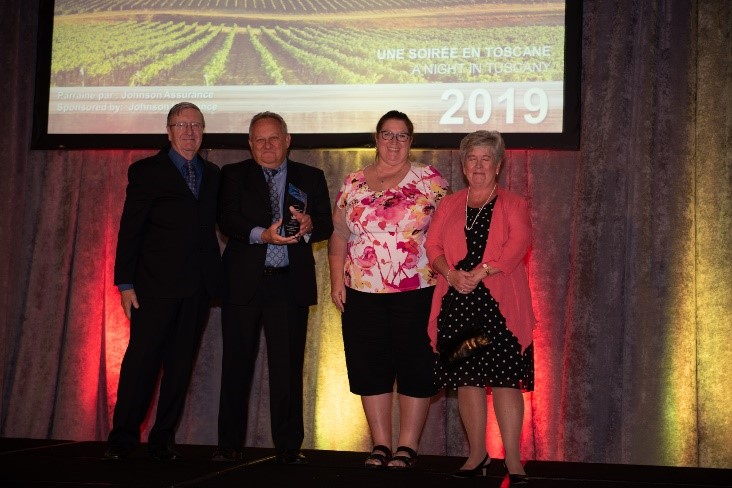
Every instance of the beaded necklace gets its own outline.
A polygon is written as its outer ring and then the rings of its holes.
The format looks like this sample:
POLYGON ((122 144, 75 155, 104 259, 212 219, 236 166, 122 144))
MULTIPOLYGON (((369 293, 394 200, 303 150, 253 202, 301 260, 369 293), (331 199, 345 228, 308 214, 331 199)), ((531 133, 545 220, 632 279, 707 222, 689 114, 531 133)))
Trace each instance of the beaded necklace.
POLYGON ((478 212, 469 227, 467 224, 468 222, 468 206, 470 187, 468 189, 466 200, 465 208, 466 222, 465 229, 469 231, 473 228, 479 216, 483 209, 491 199, 497 187, 497 183, 495 183, 493 188, 489 196, 482 206, 479 208, 478 212))
MULTIPOLYGON (((395 177, 399 176, 403 170, 406 165, 405 162, 399 167, 398 171, 390 175, 384 176, 381 175, 378 169, 378 163, 372 163, 373 168, 374 166, 374 171, 377 178, 382 185, 388 180, 392 180, 395 177)), ((411 166, 411 163, 408 164, 411 166)), ((401 182, 401 177, 400 180, 401 182)))

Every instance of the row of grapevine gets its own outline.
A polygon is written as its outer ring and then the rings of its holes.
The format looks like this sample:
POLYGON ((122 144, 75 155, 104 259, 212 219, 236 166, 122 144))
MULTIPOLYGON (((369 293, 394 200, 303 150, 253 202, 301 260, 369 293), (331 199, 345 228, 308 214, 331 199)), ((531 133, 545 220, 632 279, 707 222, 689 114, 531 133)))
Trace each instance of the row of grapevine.
POLYGON ((320 56, 290 45, 277 36, 274 30, 262 28, 261 31, 266 40, 274 44, 291 57, 292 63, 300 66, 301 79, 303 75, 309 77, 309 83, 316 84, 370 84, 376 81, 375 75, 371 77, 361 76, 347 69, 331 60, 326 57, 320 56))
POLYGON ((250 41, 259 55, 262 61, 262 67, 266 75, 273 84, 278 85, 282 85, 286 84, 282 70, 276 59, 272 55, 270 51, 261 43, 251 27, 247 27, 247 34, 249 35, 250 41))
POLYGON ((486 57, 488 47, 501 49, 505 46, 521 46, 526 36, 522 27, 509 27, 494 29, 488 31, 468 28, 456 30, 433 29, 428 31, 409 29, 386 30, 382 29, 370 29, 357 32, 351 29, 330 29, 306 27, 302 29, 288 29, 288 41, 297 45, 300 37, 308 37, 313 43, 311 49, 324 53, 331 52, 332 57, 347 65, 346 58, 354 59, 368 69, 382 74, 381 83, 459 82, 530 81, 548 81, 562 79, 564 63, 562 52, 563 29, 555 27, 535 27, 531 29, 540 45, 550 46, 551 56, 545 57, 532 56, 493 58, 486 57), (459 55, 456 59, 405 59, 375 60, 375 53, 379 50, 395 50, 400 48, 443 47, 447 44, 445 39, 449 39, 449 46, 457 48, 459 55), (497 73, 486 68, 486 63, 507 63, 514 65, 546 63, 540 71, 531 72, 497 73), (433 63, 462 64, 462 73, 433 74, 417 73, 412 71, 433 63), (463 48, 478 48, 477 55, 463 56, 463 48), (467 67, 471 64, 480 66, 482 70, 471 73, 467 67))
POLYGON ((156 78, 162 73, 182 64, 195 53, 204 47, 220 33, 223 27, 221 26, 211 29, 210 24, 201 28, 202 32, 208 31, 205 36, 186 46, 158 59, 153 63, 147 65, 138 71, 130 78, 130 86, 144 85, 148 85, 152 79, 156 78))
POLYGON ((166 52, 189 43, 201 36, 202 30, 197 24, 176 23, 170 22, 161 25, 156 22, 147 23, 126 22, 115 24, 103 23, 61 24, 55 32, 54 50, 52 56, 52 74, 83 67, 86 75, 100 77, 117 71, 144 64, 161 56, 166 52))
POLYGON ((287 43, 318 55, 329 58, 348 69, 363 76, 373 78, 373 83, 417 83, 421 81, 418 77, 412 76, 409 71, 410 66, 406 64, 399 69, 379 62, 374 59, 375 50, 362 48, 349 36, 344 33, 353 31, 336 29, 332 30, 317 30, 313 28, 288 28, 276 27, 277 34, 287 43))
POLYGON ((342 13, 368 11, 385 11, 397 9, 433 8, 445 8, 463 5, 474 5, 476 0, 125 0, 121 1, 111 0, 61 0, 55 2, 56 15, 70 15, 74 14, 128 11, 185 10, 203 9, 210 10, 223 10, 242 13, 249 12, 306 13, 342 13))
POLYGON ((175 82, 187 85, 234 83, 246 77, 248 84, 364 84, 389 83, 527 81, 561 79, 563 68, 561 48, 564 30, 560 27, 531 27, 540 44, 550 46, 551 56, 486 57, 486 47, 520 46, 526 37, 524 27, 510 27, 486 30, 468 28, 460 29, 353 29, 306 26, 241 27, 237 25, 204 25, 155 21, 151 22, 71 22, 62 24, 53 34, 57 36, 52 61, 52 83, 57 86, 148 85, 158 83, 170 73, 175 73, 175 82), (417 59, 379 59, 377 53, 384 50, 443 47, 448 43, 459 50, 477 48, 479 53, 456 59, 427 58, 417 59), (429 66, 438 63, 484 66, 488 63, 520 65, 525 64, 543 65, 541 70, 508 72, 481 70, 454 72, 429 72, 429 66), (235 45, 253 51, 247 55, 246 65, 236 65, 231 60, 235 55, 231 47, 235 45))
POLYGON ((204 77, 206 85, 215 85, 217 80, 222 76, 226 70, 228 61, 235 37, 237 33, 238 28, 235 24, 231 29, 222 48, 218 51, 216 53, 204 69, 204 77))

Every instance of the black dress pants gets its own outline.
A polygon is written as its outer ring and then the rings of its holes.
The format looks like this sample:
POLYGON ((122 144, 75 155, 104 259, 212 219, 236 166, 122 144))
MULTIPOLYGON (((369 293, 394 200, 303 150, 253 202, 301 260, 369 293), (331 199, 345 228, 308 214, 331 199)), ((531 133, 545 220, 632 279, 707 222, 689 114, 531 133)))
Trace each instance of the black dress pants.
POLYGON ((222 374, 218 426, 218 444, 220 448, 241 449, 245 440, 248 409, 249 394, 259 342, 261 328, 263 327, 266 341, 269 375, 271 432, 274 445, 278 453, 300 449, 304 437, 303 416, 303 367, 309 307, 294 304, 287 274, 263 276, 263 282, 253 300, 244 306, 224 301, 222 305, 222 327, 223 343, 222 374))
POLYGON ((129 343, 122 362, 113 421, 113 427, 108 440, 112 446, 128 449, 140 441, 140 428, 149 409, 161 369, 160 389, 155 422, 149 435, 148 444, 151 449, 162 446, 174 444, 176 427, 183 409, 188 386, 203 328, 209 309, 209 298, 204 291, 191 297, 180 299, 163 299, 138 296, 140 307, 132 310, 129 343))

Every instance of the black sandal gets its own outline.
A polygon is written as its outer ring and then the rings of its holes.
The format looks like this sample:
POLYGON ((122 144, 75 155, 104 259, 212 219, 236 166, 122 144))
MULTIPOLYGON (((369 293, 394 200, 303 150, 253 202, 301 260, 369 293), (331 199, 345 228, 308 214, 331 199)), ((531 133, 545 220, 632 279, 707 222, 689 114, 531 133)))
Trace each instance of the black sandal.
POLYGON ((372 450, 370 454, 366 459, 364 464, 366 468, 371 469, 381 469, 386 467, 388 463, 392 458, 392 454, 391 450, 387 447, 383 445, 375 445, 372 450), (376 463, 372 463, 368 461, 377 461, 376 463))
POLYGON ((391 458, 391 461, 396 461, 404 463, 404 466, 398 465, 388 465, 388 468, 393 469, 410 469, 414 467, 416 463, 418 455, 416 451, 406 446, 399 446, 396 450, 396 452, 404 452, 408 455, 396 455, 391 458))

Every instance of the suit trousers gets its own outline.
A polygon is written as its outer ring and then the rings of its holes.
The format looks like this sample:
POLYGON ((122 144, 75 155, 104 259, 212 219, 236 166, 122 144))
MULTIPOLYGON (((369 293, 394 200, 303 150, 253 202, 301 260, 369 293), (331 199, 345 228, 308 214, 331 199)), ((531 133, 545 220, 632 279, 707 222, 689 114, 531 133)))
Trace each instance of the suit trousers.
POLYGON ((300 449, 304 437, 303 416, 303 366, 309 307, 295 304, 288 274, 265 275, 253 299, 246 305, 233 304, 225 300, 222 304, 222 331, 223 343, 222 374, 218 426, 218 444, 220 448, 242 449, 245 438, 248 415, 248 400, 259 343, 260 333, 263 326, 266 341, 269 375, 271 435, 277 453, 300 449))
POLYGON ((138 295, 139 309, 132 308, 129 343, 122 362, 113 421, 113 428, 109 436, 109 445, 128 449, 140 441, 140 428, 148 412, 159 376, 160 386, 155 422, 150 432, 148 443, 151 449, 162 446, 174 444, 176 427, 182 412, 191 375, 204 324, 209 310, 210 299, 202 289, 192 297, 170 299, 152 298, 138 295))

